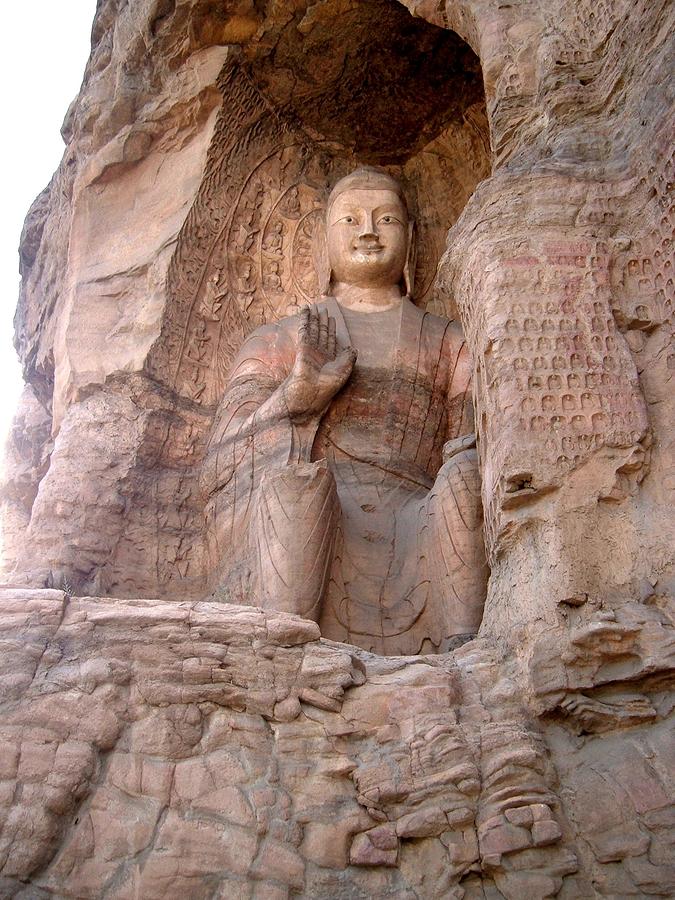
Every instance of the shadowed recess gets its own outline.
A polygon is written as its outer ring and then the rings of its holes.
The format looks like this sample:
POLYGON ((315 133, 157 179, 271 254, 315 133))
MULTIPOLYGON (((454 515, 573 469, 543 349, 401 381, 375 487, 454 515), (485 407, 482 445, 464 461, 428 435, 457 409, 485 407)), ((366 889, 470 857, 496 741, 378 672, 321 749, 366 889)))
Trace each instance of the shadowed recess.
POLYGON ((477 55, 456 34, 414 17, 399 4, 388 0, 371 0, 349 5, 333 0, 307 12, 298 12, 286 24, 262 58, 260 44, 254 50, 253 73, 263 93, 274 106, 298 118, 315 136, 341 143, 364 161, 380 164, 401 164, 422 148, 452 121, 461 122, 465 109, 483 99, 482 73, 477 55))

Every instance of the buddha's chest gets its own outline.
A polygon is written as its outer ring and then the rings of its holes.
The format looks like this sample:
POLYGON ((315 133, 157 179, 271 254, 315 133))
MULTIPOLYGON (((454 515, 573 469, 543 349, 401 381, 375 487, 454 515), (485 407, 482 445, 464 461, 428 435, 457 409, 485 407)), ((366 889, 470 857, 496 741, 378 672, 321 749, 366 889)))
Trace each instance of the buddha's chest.
POLYGON ((396 356, 396 349, 400 334, 400 316, 397 309, 376 313, 357 313, 351 312, 343 314, 346 333, 342 340, 347 339, 351 346, 357 350, 358 356, 356 367, 364 376, 367 371, 380 372, 391 372, 396 356))
POLYGON ((396 458, 409 460, 428 474, 435 474, 440 464, 440 451, 447 432, 447 387, 422 365, 417 371, 396 364, 390 367, 361 365, 358 360, 349 381, 332 402, 322 421, 316 440, 313 454, 314 458, 331 457, 333 450, 338 449, 355 459, 396 458))

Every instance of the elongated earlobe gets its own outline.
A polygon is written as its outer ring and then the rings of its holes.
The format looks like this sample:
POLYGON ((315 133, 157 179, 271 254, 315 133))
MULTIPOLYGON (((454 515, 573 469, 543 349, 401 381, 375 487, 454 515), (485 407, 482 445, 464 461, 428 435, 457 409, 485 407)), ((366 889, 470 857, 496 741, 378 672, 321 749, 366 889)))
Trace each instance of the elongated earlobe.
POLYGON ((403 273, 404 289, 407 297, 412 300, 414 296, 414 278, 416 265, 417 247, 417 234, 414 220, 410 219, 408 226, 408 247, 406 260, 403 273))
POLYGON ((329 259, 326 227, 324 221, 319 221, 314 232, 313 251, 315 270, 318 276, 319 296, 329 295, 331 286, 332 272, 329 259))

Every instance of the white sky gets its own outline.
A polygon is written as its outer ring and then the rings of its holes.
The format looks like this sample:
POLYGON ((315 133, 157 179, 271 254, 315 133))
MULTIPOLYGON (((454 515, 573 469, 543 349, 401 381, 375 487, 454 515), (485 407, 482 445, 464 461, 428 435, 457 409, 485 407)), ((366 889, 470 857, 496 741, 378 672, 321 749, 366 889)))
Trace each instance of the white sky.
POLYGON ((18 245, 24 218, 32 201, 48 183, 61 158, 64 148, 60 127, 70 103, 78 93, 89 53, 91 28, 97 0, 34 0, 30 3, 10 1, 3 6, 3 31, 5 38, 0 56, 0 83, 2 92, 3 144, 0 154, 1 161, 3 214, 0 218, 0 408, 0 447, 4 447, 5 440, 22 386, 20 367, 12 343, 13 327, 12 322, 18 296, 18 245))

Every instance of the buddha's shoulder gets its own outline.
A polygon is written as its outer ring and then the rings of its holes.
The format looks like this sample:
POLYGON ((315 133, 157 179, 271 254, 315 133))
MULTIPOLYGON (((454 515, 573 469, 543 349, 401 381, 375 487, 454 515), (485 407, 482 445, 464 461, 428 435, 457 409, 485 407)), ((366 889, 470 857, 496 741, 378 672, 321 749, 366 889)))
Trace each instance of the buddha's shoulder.
POLYGON ((463 331, 460 323, 457 319, 453 319, 424 310, 419 309, 420 315, 424 316, 424 326, 428 333, 430 333, 440 338, 445 338, 454 342, 463 342, 464 338, 463 331))

